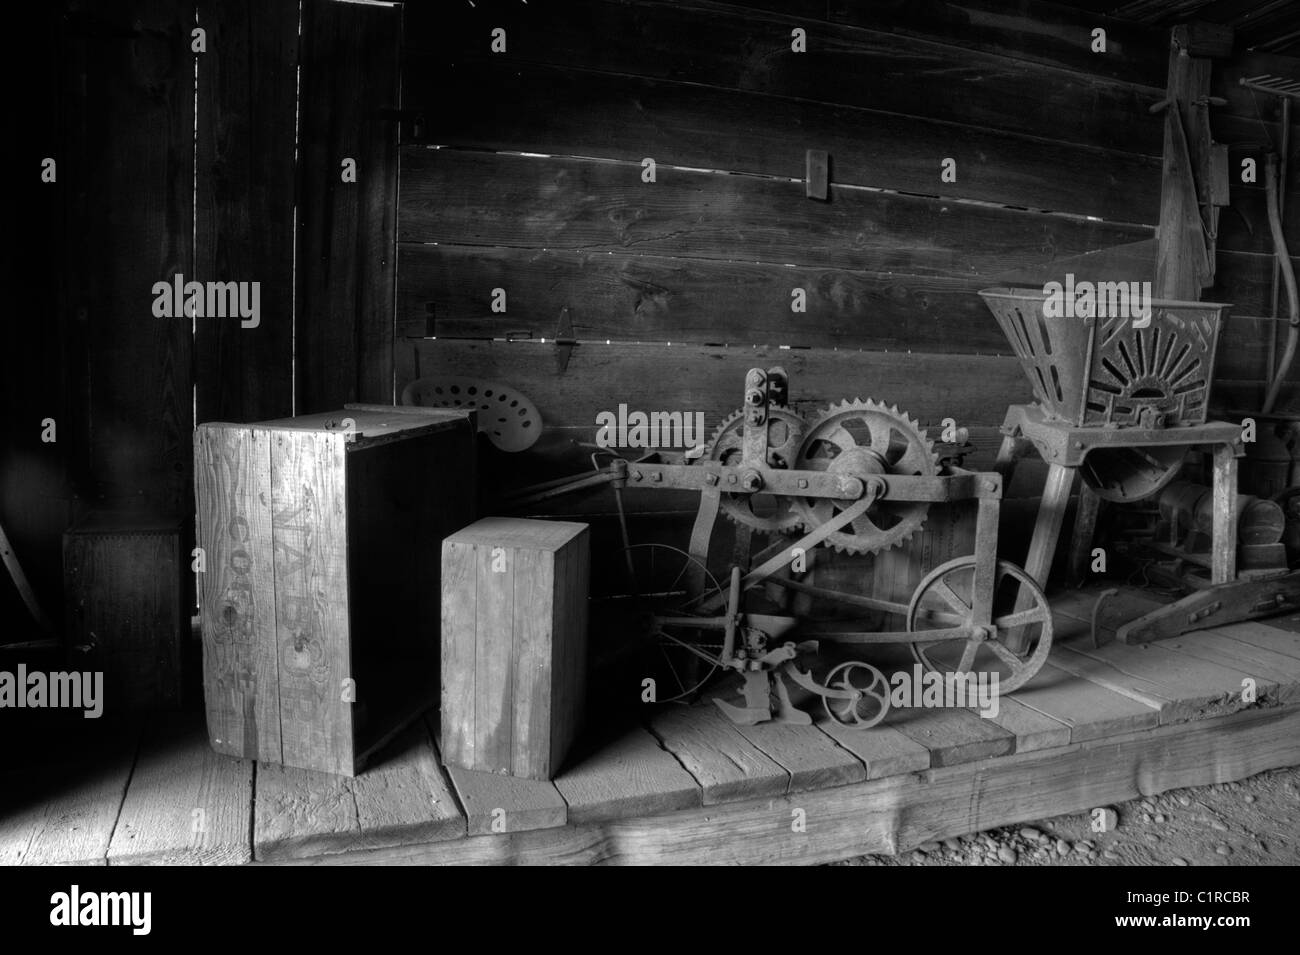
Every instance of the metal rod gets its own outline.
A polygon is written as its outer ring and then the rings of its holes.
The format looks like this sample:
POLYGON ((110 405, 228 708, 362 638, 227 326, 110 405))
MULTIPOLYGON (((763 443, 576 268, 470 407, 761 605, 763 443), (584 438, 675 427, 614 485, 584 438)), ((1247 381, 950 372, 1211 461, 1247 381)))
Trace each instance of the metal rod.
POLYGON ((776 586, 823 599, 873 610, 901 615, 907 615, 909 605, 861 595, 851 594, 819 587, 798 581, 777 577, 773 577, 767 582, 776 586))

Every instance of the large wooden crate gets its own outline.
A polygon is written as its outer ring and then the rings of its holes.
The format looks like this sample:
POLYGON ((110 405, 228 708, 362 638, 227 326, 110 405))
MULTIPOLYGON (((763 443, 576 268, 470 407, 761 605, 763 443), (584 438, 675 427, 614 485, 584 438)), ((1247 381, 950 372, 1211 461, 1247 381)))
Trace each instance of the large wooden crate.
POLYGON ((476 517, 475 431, 472 412, 349 406, 342 411, 253 424, 203 424, 195 440, 198 538, 207 559, 201 585, 205 701, 211 745, 220 753, 347 775, 357 773, 367 756, 438 699, 439 549, 442 538, 476 517))
POLYGON ((589 537, 587 524, 514 518, 485 518, 449 537, 443 544, 442 657, 442 755, 446 765, 537 779, 551 779, 562 764, 581 721, 586 688, 586 656, 589 537))
POLYGON ((183 703, 183 687, 191 630, 191 599, 187 583, 190 560, 180 520, 94 512, 64 534, 63 548, 66 631, 70 662, 79 670, 104 672, 104 712, 176 708, 183 703))

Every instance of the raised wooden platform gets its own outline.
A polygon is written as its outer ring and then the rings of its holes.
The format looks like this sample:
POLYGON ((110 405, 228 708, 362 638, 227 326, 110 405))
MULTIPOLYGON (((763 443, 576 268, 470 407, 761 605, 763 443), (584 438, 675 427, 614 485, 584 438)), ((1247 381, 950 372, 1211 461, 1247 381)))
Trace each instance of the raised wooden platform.
POLYGON ((1300 619, 1235 625, 1141 648, 1110 643, 1094 650, 1088 627, 1094 595, 1078 592, 1054 600, 1059 639, 1048 666, 989 721, 967 710, 903 710, 875 730, 855 733, 827 725, 735 727, 709 705, 664 710, 649 723, 589 743, 553 785, 442 768, 428 723, 412 727, 355 780, 253 763, 213 754, 198 721, 96 728, 82 753, 71 749, 38 770, 12 770, 0 808, 0 863, 274 863, 817 863, 860 854, 902 852, 930 840, 1087 808, 1180 787, 1239 779, 1300 759, 1300 619), (1241 699, 1246 679, 1255 680, 1257 702, 1241 699))

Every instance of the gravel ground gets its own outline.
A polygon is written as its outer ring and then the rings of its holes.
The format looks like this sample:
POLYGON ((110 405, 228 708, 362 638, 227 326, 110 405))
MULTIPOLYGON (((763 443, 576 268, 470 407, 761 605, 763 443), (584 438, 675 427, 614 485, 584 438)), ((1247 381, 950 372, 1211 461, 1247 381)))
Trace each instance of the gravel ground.
POLYGON ((1194 865, 1300 865, 1300 767, 1266 772, 1243 781, 1184 789, 1101 808, 1108 831, 1093 831, 1094 812, 1076 813, 926 844, 899 857, 863 855, 835 865, 1112 865, 1194 865))

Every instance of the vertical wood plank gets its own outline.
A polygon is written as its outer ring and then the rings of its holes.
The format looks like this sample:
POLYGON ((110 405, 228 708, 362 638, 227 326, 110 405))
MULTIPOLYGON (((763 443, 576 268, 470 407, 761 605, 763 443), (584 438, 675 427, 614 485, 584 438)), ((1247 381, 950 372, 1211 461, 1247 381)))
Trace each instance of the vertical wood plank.
POLYGON ((515 655, 513 644, 514 600, 514 576, 520 572, 519 562, 523 552, 508 550, 497 556, 507 561, 505 572, 498 572, 493 568, 495 548, 490 541, 476 547, 478 597, 475 624, 475 704, 476 740, 475 767, 491 772, 509 772, 512 749, 514 676, 511 665, 515 655))
POLYGON ((1238 477, 1237 460, 1232 447, 1221 445, 1215 447, 1213 459, 1212 583, 1226 583, 1236 578, 1237 523, 1238 519, 1236 506, 1238 477))
POLYGON ((298 348, 298 413, 326 410, 356 399, 389 402, 393 400, 392 369, 397 161, 397 124, 381 117, 380 110, 399 106, 400 9, 344 3, 310 2, 303 6, 300 145, 298 348), (343 161, 356 160, 356 182, 343 182, 343 161))
POLYGON ((301 430, 270 432, 276 632, 280 690, 280 712, 283 761, 290 765, 328 766, 334 772, 352 776, 355 768, 352 704, 344 700, 343 681, 352 677, 350 646, 348 642, 350 610, 345 500, 345 437, 344 433, 301 430))
POLYGON ((1192 143, 1201 127, 1201 109, 1191 103, 1209 94, 1211 61, 1203 57, 1191 56, 1176 45, 1170 47, 1166 94, 1170 101, 1165 113, 1161 200, 1155 291, 1157 298, 1188 301, 1198 300, 1202 286, 1213 283, 1214 263, 1208 259, 1193 175, 1192 143))
POLYGON ((476 736, 475 709, 476 690, 475 677, 475 654, 477 591, 477 558, 474 545, 445 540, 442 551, 441 654, 441 722, 440 747, 443 761, 449 765, 472 765, 475 758, 474 743, 476 736))
POLYGON ((204 668, 204 695, 210 743, 218 753, 279 762, 282 756, 277 652, 275 636, 275 592, 273 571, 270 442, 266 430, 209 424, 196 430, 195 471, 198 540, 205 553, 206 569, 199 577, 204 668))
POLYGON ((557 713, 551 665, 562 665, 556 656, 556 639, 563 639, 556 627, 561 590, 558 576, 565 573, 565 564, 558 554, 549 551, 518 549, 511 554, 513 640, 509 714, 511 721, 509 768, 512 775, 550 779, 554 768, 550 764, 552 720, 557 713))
POLYGON ((194 278, 200 281, 259 281, 259 324, 246 329, 234 319, 199 319, 193 339, 197 420, 256 421, 288 416, 293 410, 293 246, 299 4, 296 0, 197 0, 198 25, 207 33, 207 52, 198 58, 198 121, 196 131, 196 238, 194 278))
POLYGON ((194 7, 162 0, 112 0, 94 6, 91 18, 121 29, 123 36, 88 41, 85 109, 88 152, 83 181, 87 197, 88 220, 79 226, 87 231, 86 287, 91 429, 90 462, 100 498, 177 514, 189 513, 192 459, 191 324, 189 317, 159 318, 153 315, 153 284, 193 270, 192 228, 194 60, 190 45, 194 7))
MULTIPOLYGON (((24 56, 6 58, 3 76, 5 88, 24 93, 10 98, 12 136, 27 148, 6 151, 7 216, 11 234, 22 238, 7 251, 10 274, 23 280, 8 283, 7 308, 15 318, 7 322, 4 371, 0 376, 0 406, 6 410, 0 429, 0 520, 38 604, 57 621, 61 610, 61 534, 71 522, 71 469, 86 452, 86 415, 74 411, 73 397, 84 378, 84 337, 73 327, 81 260, 71 257, 87 221, 76 207, 84 189, 79 186, 76 153, 80 138, 73 131, 82 114, 76 94, 85 42, 69 36, 63 1, 14 7, 7 22, 11 35, 23 38, 24 56), (58 442, 41 441, 42 421, 48 417, 57 421, 58 442), (47 156, 57 162, 57 181, 41 182, 41 163, 47 156), (33 75, 31 63, 39 64, 40 74, 33 75)), ((6 621, 0 644, 42 638, 49 621, 38 624, 21 585, 16 588, 0 573, 0 613, 6 621)))
POLYGON ((590 529, 567 543, 563 551, 565 568, 563 584, 557 597, 555 629, 563 632, 563 643, 552 672, 554 714, 551 735, 550 769, 552 776, 563 768, 567 756, 582 729, 585 717, 588 673, 590 561, 590 529))

